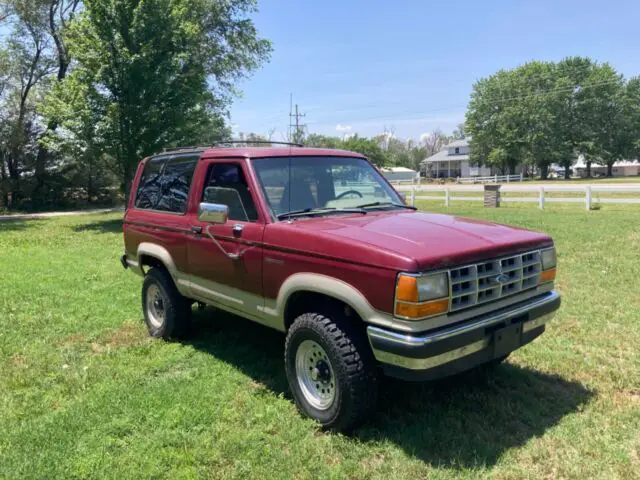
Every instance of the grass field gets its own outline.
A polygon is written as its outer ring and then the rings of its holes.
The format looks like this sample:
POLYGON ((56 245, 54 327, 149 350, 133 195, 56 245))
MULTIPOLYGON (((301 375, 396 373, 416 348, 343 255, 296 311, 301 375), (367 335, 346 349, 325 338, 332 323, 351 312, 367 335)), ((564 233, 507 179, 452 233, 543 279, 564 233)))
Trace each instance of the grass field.
MULTIPOLYGON (((432 384, 408 384, 386 380, 377 419, 351 437, 325 433, 298 415, 288 392, 282 364, 283 339, 280 334, 209 308, 197 313, 196 333, 180 344, 148 339, 140 311, 140 279, 122 269, 116 257, 123 251, 119 217, 112 214, 0 223, 0 478, 354 478, 414 479, 421 478, 640 478, 640 260, 640 208, 608 205, 599 211, 583 212, 580 206, 551 205, 542 213, 532 206, 486 210, 460 201, 449 212, 544 230, 556 238, 559 261, 558 288, 564 296, 562 309, 544 336, 516 353, 493 373, 468 374, 432 384)), ((436 203, 422 204, 432 210, 447 211, 436 203)))

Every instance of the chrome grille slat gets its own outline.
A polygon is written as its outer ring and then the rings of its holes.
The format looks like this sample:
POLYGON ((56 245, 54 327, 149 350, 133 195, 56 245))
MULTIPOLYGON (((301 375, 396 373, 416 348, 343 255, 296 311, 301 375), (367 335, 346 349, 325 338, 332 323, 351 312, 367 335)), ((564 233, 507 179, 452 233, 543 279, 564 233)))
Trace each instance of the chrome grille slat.
POLYGON ((454 312, 489 302, 498 300, 517 293, 534 288, 538 285, 539 276, 542 269, 541 267, 540 250, 532 251, 454 268, 449 270, 451 300, 450 301, 450 312, 454 312), (500 282, 495 279, 500 275, 504 275, 510 277, 500 282))

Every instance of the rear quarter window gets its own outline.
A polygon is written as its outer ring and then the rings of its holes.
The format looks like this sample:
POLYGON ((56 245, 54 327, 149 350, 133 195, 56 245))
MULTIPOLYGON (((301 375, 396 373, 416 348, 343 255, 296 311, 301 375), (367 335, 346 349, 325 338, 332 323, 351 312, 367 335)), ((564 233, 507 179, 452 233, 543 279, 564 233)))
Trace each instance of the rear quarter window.
POLYGON ((170 157, 153 158, 147 162, 143 171, 137 191, 135 207, 141 209, 145 209, 176 213, 186 213, 188 197, 193 174, 200 154, 196 155, 178 155, 170 157))

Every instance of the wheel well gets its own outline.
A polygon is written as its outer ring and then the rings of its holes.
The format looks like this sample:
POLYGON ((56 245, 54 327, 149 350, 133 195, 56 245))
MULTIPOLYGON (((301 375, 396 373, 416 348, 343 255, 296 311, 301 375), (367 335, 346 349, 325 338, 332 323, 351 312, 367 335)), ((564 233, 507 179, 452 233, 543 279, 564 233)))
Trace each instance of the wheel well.
POLYGON ((156 257, 150 255, 142 254, 140 257, 139 266, 145 274, 144 267, 146 266, 152 268, 162 268, 166 270, 167 268, 161 260, 156 257))
POLYGON ((292 294, 289 298, 285 307, 284 316, 285 329, 288 330, 291 325, 297 317, 305 313, 314 313, 333 314, 338 313, 346 317, 354 319, 358 323, 363 322, 356 311, 349 305, 343 301, 325 294, 309 291, 299 291, 292 294))

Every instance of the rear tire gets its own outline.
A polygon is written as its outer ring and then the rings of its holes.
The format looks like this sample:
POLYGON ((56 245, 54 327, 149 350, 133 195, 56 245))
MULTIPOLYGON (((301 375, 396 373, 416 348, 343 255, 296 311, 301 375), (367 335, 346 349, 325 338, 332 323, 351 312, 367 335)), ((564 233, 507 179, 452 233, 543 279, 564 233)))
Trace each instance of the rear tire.
POLYGON ((144 319, 150 335, 154 337, 162 338, 166 340, 179 337, 187 331, 191 318, 191 302, 179 293, 168 271, 161 268, 152 268, 145 276, 142 287, 142 306, 144 314, 144 319))
POLYGON ((332 319, 316 313, 308 313, 300 316, 295 320, 288 332, 285 345, 285 363, 287 378, 297 406, 301 413, 319 422, 324 428, 338 431, 347 432, 359 426, 369 418, 375 410, 378 393, 378 381, 375 360, 363 333, 347 320, 337 316, 332 319))

